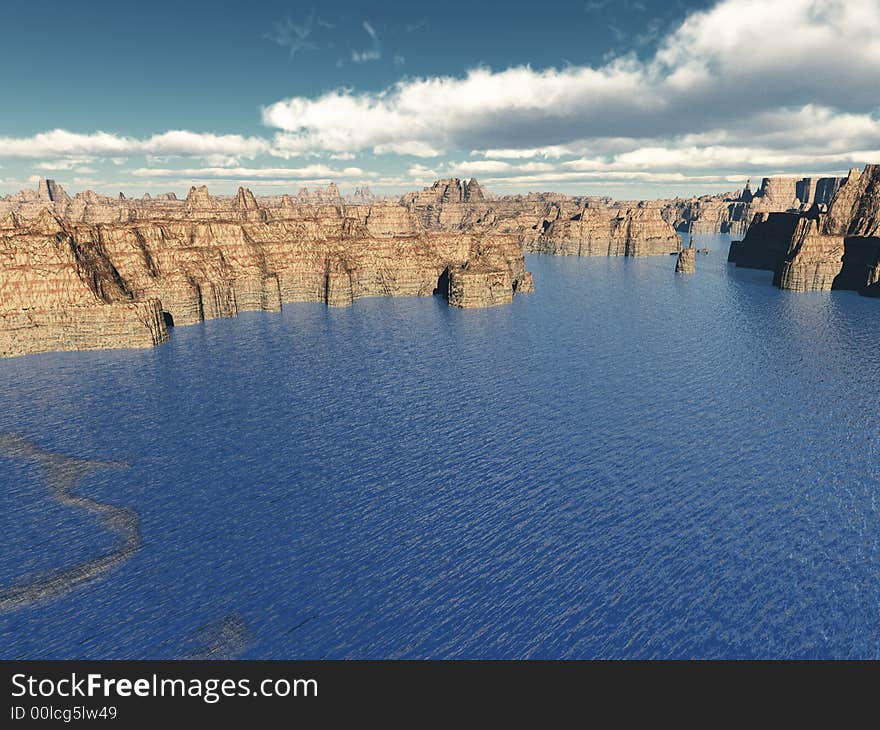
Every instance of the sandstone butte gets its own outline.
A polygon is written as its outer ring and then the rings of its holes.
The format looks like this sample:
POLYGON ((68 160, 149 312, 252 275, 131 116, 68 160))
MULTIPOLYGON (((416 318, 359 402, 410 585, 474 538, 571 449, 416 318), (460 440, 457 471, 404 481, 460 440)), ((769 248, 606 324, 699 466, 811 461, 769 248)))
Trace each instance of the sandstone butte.
POLYGON ((856 291, 867 296, 880 296, 880 165, 867 165, 863 171, 852 169, 827 206, 817 203, 802 212, 757 213, 742 241, 732 241, 728 260, 740 266, 774 271, 774 284, 783 289, 802 291, 839 289, 856 291))

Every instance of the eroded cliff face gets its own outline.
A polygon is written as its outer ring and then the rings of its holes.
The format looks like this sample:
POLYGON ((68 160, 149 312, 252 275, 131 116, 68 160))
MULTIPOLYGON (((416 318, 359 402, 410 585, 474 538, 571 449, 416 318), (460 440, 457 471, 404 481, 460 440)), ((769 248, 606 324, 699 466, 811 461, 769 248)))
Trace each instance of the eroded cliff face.
POLYGON ((856 290, 867 295, 876 295, 880 278, 880 165, 867 165, 862 173, 854 168, 836 194, 826 213, 816 208, 800 218, 791 240, 776 281, 781 288, 799 291, 837 289, 856 290))
POLYGON ((10 216, 0 223, 0 354, 5 356, 52 350, 101 349, 115 347, 146 347, 159 344, 168 338, 160 302, 153 298, 133 299, 126 286, 99 247, 77 239, 73 232, 45 209, 34 221, 23 221, 16 216, 10 216))
POLYGON ((842 185, 832 186, 834 195, 829 205, 814 203, 807 211, 756 215, 744 239, 731 244, 729 259, 738 265, 774 271, 774 284, 784 289, 802 291, 839 289, 856 290, 867 295, 875 295, 880 279, 880 165, 868 165, 863 172, 853 168, 842 185))
MULTIPOLYGON (((289 198, 267 207, 243 188, 231 199, 213 198, 205 188, 193 188, 184 202, 173 198, 133 200, 83 195, 67 200, 65 218, 46 206, 33 219, 23 216, 28 200, 0 222, 0 356, 52 350, 151 346, 168 339, 168 325, 184 325, 249 310, 277 311, 285 302, 318 301, 331 306, 348 306, 359 297, 445 294, 451 305, 471 307, 503 303, 532 288, 516 230, 499 227, 494 219, 427 228, 412 209, 398 203, 347 205, 331 193, 333 203, 299 204, 289 198)), ((464 195, 482 197, 472 182, 464 195)))
POLYGON ((814 205, 822 207, 829 205, 839 187, 843 184, 844 178, 823 178, 765 177, 758 190, 753 193, 748 180, 741 191, 717 195, 708 195, 697 198, 661 201, 664 217, 678 230, 700 233, 729 233, 733 235, 745 235, 756 215, 787 212, 804 212, 814 205))
POLYGON ((663 218, 659 207, 653 206, 618 209, 593 204, 587 205, 573 213, 563 205, 555 203, 541 222, 536 236, 525 241, 526 250, 533 252, 567 255, 590 256, 647 256, 674 253, 680 249, 681 242, 671 225, 663 218))

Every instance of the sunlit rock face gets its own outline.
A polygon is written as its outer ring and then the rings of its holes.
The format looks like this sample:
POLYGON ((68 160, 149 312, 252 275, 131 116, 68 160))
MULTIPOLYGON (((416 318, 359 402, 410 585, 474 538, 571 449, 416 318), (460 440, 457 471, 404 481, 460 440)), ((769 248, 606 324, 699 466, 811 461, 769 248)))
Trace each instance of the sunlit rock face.
POLYGON ((560 205, 554 203, 554 210, 542 221, 540 234, 527 243, 527 249, 533 252, 585 256, 647 256, 674 253, 680 248, 680 240, 674 229, 662 216, 661 208, 654 206, 628 208, 610 208, 602 205, 588 204, 573 214, 560 205))
POLYGON ((79 240, 73 230, 45 208, 38 218, 29 220, 10 215, 0 223, 0 355, 13 355, 50 350, 98 349, 112 347, 145 347, 159 344, 168 338, 160 303, 152 297, 134 299, 100 248, 100 241, 79 240))
POLYGON ((502 222, 488 210, 476 215, 469 209, 484 198, 476 180, 442 189, 440 195, 449 199, 451 221, 427 225, 414 208, 397 201, 345 204, 334 185, 315 194, 264 201, 242 188, 231 198, 212 197, 206 187, 193 187, 184 201, 171 195, 138 199, 100 196, 90 192, 70 197, 45 183, 36 192, 42 205, 35 208, 33 197, 23 194, 0 202, 0 356, 52 350, 151 346, 167 340, 169 325, 185 325, 249 310, 278 311, 285 302, 315 301, 343 307, 364 296, 431 296, 445 271, 463 272, 453 278, 462 285, 446 293, 452 305, 471 307, 509 302, 515 292, 529 292, 534 284, 525 270, 519 223, 502 222))
POLYGON ((477 308, 511 303, 513 295, 514 288, 508 271, 484 266, 465 266, 454 267, 449 271, 448 290, 449 305, 465 308, 477 308))
POLYGON ((684 248, 678 253, 675 269, 675 273, 686 274, 696 273, 696 249, 692 247, 684 248))

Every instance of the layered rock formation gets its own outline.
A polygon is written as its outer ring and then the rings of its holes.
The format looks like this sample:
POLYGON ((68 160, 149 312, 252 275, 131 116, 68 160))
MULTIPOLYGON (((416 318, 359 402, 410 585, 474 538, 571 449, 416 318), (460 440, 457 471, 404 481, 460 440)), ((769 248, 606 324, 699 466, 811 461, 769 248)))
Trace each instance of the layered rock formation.
POLYGON ((684 248, 678 253, 675 270, 676 273, 688 274, 695 273, 696 269, 696 250, 693 246, 692 239, 688 248, 684 248))
POLYGON ((680 249, 680 240, 671 226, 663 219, 661 206, 650 202, 616 203, 607 198, 576 198, 552 193, 532 194, 521 196, 488 197, 474 178, 468 181, 453 178, 439 181, 419 192, 403 196, 401 202, 423 226, 430 230, 454 231, 492 229, 518 238, 525 252, 567 255, 598 256, 642 256, 666 254, 680 249))
MULTIPOLYGON (((481 307, 509 303, 515 293, 532 291, 534 284, 524 265, 523 251, 580 256, 646 256, 681 252, 681 243, 669 219, 681 225, 701 220, 723 227, 755 211, 744 240, 732 244, 729 259, 739 265, 774 270, 777 285, 796 290, 844 288, 880 295, 880 167, 869 165, 863 173, 853 170, 842 186, 837 179, 766 178, 755 194, 748 185, 714 214, 708 198, 679 203, 615 202, 606 198, 577 198, 549 193, 492 198, 473 180, 447 179, 395 201, 376 201, 363 189, 347 202, 334 187, 263 199, 242 188, 235 196, 215 197, 204 187, 193 187, 183 201, 171 193, 137 199, 84 192, 71 196, 51 180, 42 181, 36 189, 0 199, 0 356, 50 350, 153 346, 167 340, 169 325, 183 325, 248 310, 278 311, 285 302, 316 301, 342 307, 361 297, 443 294, 454 307, 481 307)), ((693 271, 693 253, 681 253, 676 266, 681 272, 693 271)))
POLYGON ((45 208, 39 217, 29 221, 12 214, 0 223, 0 355, 15 355, 30 352, 56 350, 100 349, 110 347, 146 347, 164 342, 168 337, 160 303, 156 299, 147 297, 137 300, 127 294, 116 272, 97 249, 77 239, 73 231, 45 208))
POLYGON ((453 267, 448 273, 448 289, 447 296, 450 304, 464 308, 473 308, 506 304, 512 301, 514 288, 507 272, 500 269, 464 265, 453 267))
POLYGON ((785 256, 774 282, 782 288, 799 291, 838 289, 856 290, 865 295, 877 296, 880 285, 880 165, 867 165, 862 173, 853 168, 825 213, 816 207, 800 217, 790 238, 785 256))
POLYGON ((644 256, 668 254, 680 250, 681 242, 671 225, 663 218, 661 209, 653 205, 631 208, 611 208, 590 203, 573 213, 566 212, 564 204, 553 203, 549 212, 541 222, 536 236, 524 242, 528 251, 542 253, 585 256, 644 256))
POLYGON ((457 178, 437 180, 432 186, 415 193, 411 193, 403 196, 403 203, 411 207, 433 206, 451 203, 471 203, 484 202, 485 198, 483 192, 476 179, 472 178, 468 181, 463 181, 457 178))
POLYGON ((708 195, 697 198, 662 201, 664 217, 679 230, 697 233, 719 233, 744 234, 756 215, 784 212, 804 212, 813 205, 828 206, 844 179, 835 177, 821 178, 765 177, 757 192, 752 193, 749 180, 741 191, 717 195, 708 195))
POLYGON ((360 205, 371 204, 378 201, 378 197, 373 194, 369 187, 364 186, 356 188, 353 194, 346 199, 346 202, 353 204, 360 205))
MULTIPOLYGON (((474 307, 509 302, 514 293, 532 290, 531 276, 526 273, 519 234, 491 219, 457 225, 425 227, 412 209, 395 202, 364 205, 299 204, 289 197, 270 207, 243 188, 232 198, 214 198, 206 188, 192 188, 184 202, 172 198, 131 200, 83 194, 68 200, 63 215, 44 206, 35 217, 29 217, 31 199, 21 200, 0 224, 0 355, 11 355, 49 350, 150 346, 168 339, 168 325, 183 325, 248 310, 278 310, 285 302, 320 301, 332 306, 346 306, 359 297, 445 294, 453 306, 474 307)), ((479 195, 476 183, 467 186, 462 205, 479 195)))
POLYGON ((857 290, 866 295, 876 295, 880 278, 880 165, 868 165, 863 172, 853 168, 842 185, 830 187, 836 190, 829 206, 817 202, 804 212, 773 213, 756 215, 744 239, 731 244, 728 260, 742 266, 774 271, 774 284, 784 289, 799 291, 839 289, 857 290))
POLYGON ((302 188, 297 194, 294 199, 296 203, 305 205, 338 204, 343 202, 342 196, 335 183, 331 183, 325 188, 317 188, 311 192, 306 188, 302 188))

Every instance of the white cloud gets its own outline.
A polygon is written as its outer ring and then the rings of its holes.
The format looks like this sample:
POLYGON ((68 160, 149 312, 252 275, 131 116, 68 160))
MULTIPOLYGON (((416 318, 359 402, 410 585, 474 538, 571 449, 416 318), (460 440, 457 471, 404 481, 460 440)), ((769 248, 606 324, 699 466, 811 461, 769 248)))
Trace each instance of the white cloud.
POLYGON ((635 138, 701 134, 734 127, 747 134, 757 131, 768 114, 822 110, 833 124, 841 108, 860 116, 867 126, 877 123, 870 116, 877 108, 876 80, 880 74, 880 4, 873 0, 786 0, 770 4, 762 0, 724 0, 709 10, 692 14, 662 42, 653 58, 643 62, 632 56, 617 57, 603 66, 537 70, 524 66, 498 71, 478 67, 464 76, 406 79, 379 92, 333 91, 316 98, 295 97, 272 104, 262 110, 265 124, 282 130, 290 146, 331 151, 358 151, 386 145, 419 144, 438 150, 549 148, 609 136, 635 138))
POLYGON ((45 161, 34 164, 33 167, 39 170, 51 171, 74 170, 82 172, 92 172, 93 170, 84 166, 93 160, 93 156, 83 158, 69 158, 45 161))
POLYGON ((434 169, 418 164, 410 166, 407 170, 407 176, 415 178, 431 178, 435 179, 440 177, 441 173, 434 169))
POLYGON ((448 164, 448 168, 460 175, 504 174, 510 172, 547 172, 557 168, 554 164, 534 161, 516 164, 501 160, 489 160, 469 161, 448 164))
POLYGON ((408 155, 420 157, 435 157, 441 155, 441 151, 424 142, 416 141, 405 141, 400 143, 395 142, 375 145, 372 150, 376 155, 387 154, 408 155))
POLYGON ((26 159, 88 157, 117 157, 129 155, 200 156, 220 155, 252 158, 269 150, 270 145, 265 139, 234 134, 218 135, 207 133, 197 133, 185 130, 174 130, 142 139, 117 135, 100 131, 87 134, 76 133, 61 129, 56 129, 24 138, 0 137, 0 157, 26 159))
POLYGON ((374 174, 357 167, 333 168, 323 165, 311 165, 297 168, 234 167, 172 168, 160 168, 148 167, 131 170, 134 176, 155 178, 172 177, 214 178, 218 179, 271 178, 290 180, 298 180, 308 178, 336 178, 369 177, 374 174))
MULTIPOLYGON (((597 65, 541 69, 520 66, 499 70, 475 68, 458 77, 407 78, 374 93, 341 88, 313 97, 291 97, 262 108, 262 121, 274 131, 264 137, 175 130, 139 139, 100 131, 84 135, 59 129, 24 138, 0 137, 0 158, 35 160, 34 169, 82 171, 82 163, 109 160, 121 167, 132 157, 147 160, 132 179, 251 179, 267 185, 302 179, 354 179, 407 187, 442 175, 479 176, 499 187, 573 185, 594 181, 623 186, 628 180, 657 185, 721 185, 746 175, 829 173, 880 160, 880 1, 868 0, 722 0, 706 11, 694 12, 660 41, 654 56, 641 60, 633 52, 597 65), (291 167, 242 163, 265 156, 288 160, 302 158, 330 164, 291 163, 291 167), (409 164, 407 157, 434 158, 430 166, 409 164), (356 159, 359 167, 337 167, 330 161, 356 159), (180 157, 199 162, 174 163, 180 157)), ((352 61, 376 60, 382 55, 379 34, 367 20, 362 24, 372 46, 352 54, 352 61)), ((597 12, 610 3, 597 0, 585 4, 597 12)), ((304 32, 321 22, 309 20, 298 28, 304 32)))

